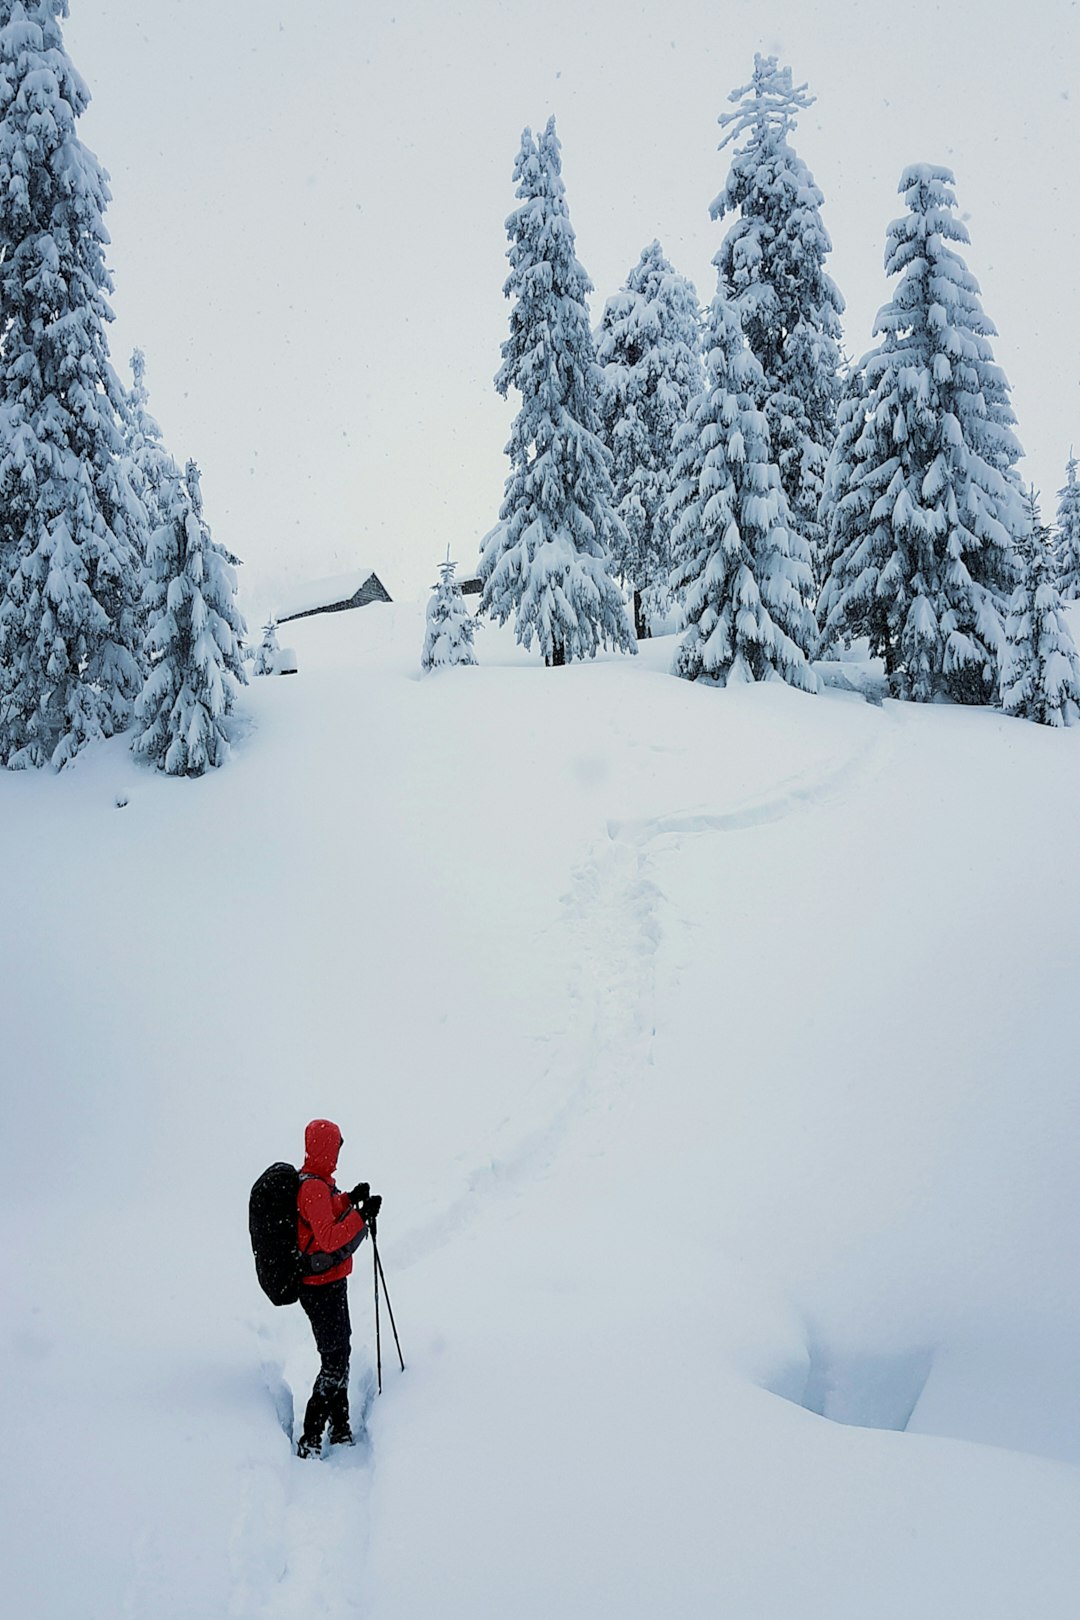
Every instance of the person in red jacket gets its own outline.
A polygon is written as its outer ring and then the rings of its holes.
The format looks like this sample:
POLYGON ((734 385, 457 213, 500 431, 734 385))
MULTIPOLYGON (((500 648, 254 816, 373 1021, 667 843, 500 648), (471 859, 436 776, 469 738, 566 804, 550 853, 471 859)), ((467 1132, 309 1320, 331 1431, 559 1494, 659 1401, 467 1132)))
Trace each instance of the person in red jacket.
POLYGON ((331 1121, 319 1118, 309 1123, 305 1133, 305 1157, 298 1196, 298 1239, 301 1252, 331 1254, 346 1247, 349 1251, 339 1263, 322 1272, 302 1278, 299 1301, 311 1324, 322 1363, 307 1406, 297 1453, 301 1458, 321 1454, 324 1430, 329 1423, 330 1444, 352 1444, 348 1397, 348 1386, 351 1334, 346 1281, 353 1268, 352 1252, 374 1227, 382 1198, 371 1194, 367 1183, 360 1183, 347 1194, 338 1191, 333 1178, 343 1140, 339 1127, 331 1121))

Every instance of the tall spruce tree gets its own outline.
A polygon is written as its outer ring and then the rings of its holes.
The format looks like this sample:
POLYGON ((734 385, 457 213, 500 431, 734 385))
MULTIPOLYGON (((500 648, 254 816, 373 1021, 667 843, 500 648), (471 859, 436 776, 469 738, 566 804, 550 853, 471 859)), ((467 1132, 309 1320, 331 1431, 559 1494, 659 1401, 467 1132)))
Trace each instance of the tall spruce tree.
POLYGON ((88 91, 66 54, 61 28, 68 0, 8 0, 0 9, 0 444, 0 762, 12 768, 67 763, 87 741, 125 727, 142 678, 139 552, 146 518, 129 481, 120 420, 125 393, 109 362, 106 334, 111 280, 103 258, 108 237, 102 220, 109 196, 106 174, 76 134, 76 122, 88 103, 88 91))
POLYGON ((1006 622, 1001 672, 1001 700, 1006 713, 1046 725, 1066 726, 1080 718, 1080 660, 1064 614, 1051 547, 1051 531, 1041 523, 1035 491, 1030 491, 1027 500, 1030 530, 1017 546, 1020 576, 1012 597, 1006 622))
POLYGON ((809 546, 793 524, 777 468, 771 457, 767 417, 757 406, 765 387, 760 365, 746 346, 736 311, 721 292, 715 297, 706 322, 706 388, 691 402, 689 418, 677 435, 674 486, 670 501, 675 552, 674 584, 683 594, 688 629, 676 656, 675 673, 690 679, 704 678, 720 683, 776 677, 809 692, 818 688, 810 663, 816 639, 809 546))
MULTIPOLYGON (((825 470, 819 513, 819 531, 823 537, 822 570, 824 581, 817 605, 818 622, 823 628, 828 624, 837 578, 832 572, 834 564, 850 543, 855 503, 841 504, 851 477, 854 451, 865 425, 866 379, 858 366, 852 366, 844 380, 837 411, 835 440, 825 470)), ((824 636, 821 653, 824 657, 832 650, 829 636, 824 636)))
POLYGON ((167 520, 173 504, 175 486, 181 475, 175 460, 165 447, 161 429, 149 410, 149 395, 145 379, 145 357, 141 349, 134 349, 131 358, 133 386, 127 396, 124 423, 130 481, 143 506, 146 516, 146 534, 143 549, 144 556, 151 535, 167 520))
POLYGON ((833 443, 839 384, 842 297, 823 267, 832 245, 821 217, 823 196, 789 139, 800 113, 814 104, 805 84, 793 87, 791 68, 780 68, 776 57, 756 55, 752 81, 730 93, 737 110, 720 115, 719 124, 727 131, 719 149, 739 141, 725 186, 710 206, 713 219, 738 213, 714 259, 726 294, 734 302, 751 350, 763 369, 765 388, 762 403, 769 425, 773 451, 794 522, 809 541, 817 569, 823 539, 818 516, 825 465, 833 443))
POLYGON ((869 637, 872 653, 883 658, 893 695, 925 702, 940 696, 967 703, 993 702, 997 696, 1003 612, 1016 580, 1015 546, 1028 529, 1014 464, 1020 456, 1006 378, 994 362, 989 338, 995 330, 981 309, 978 284, 950 243, 970 240, 956 216, 952 174, 936 166, 918 165, 906 170, 899 185, 910 211, 887 229, 886 272, 901 277, 893 298, 878 314, 875 330, 883 342, 859 363, 865 385, 858 434, 835 453, 831 475, 832 567, 823 595, 826 640, 869 637))
POLYGON ((197 776, 224 763, 230 751, 225 723, 234 703, 235 683, 247 684, 239 646, 246 629, 236 604, 235 560, 212 539, 203 515, 199 473, 194 461, 188 461, 184 477, 173 488, 168 520, 151 538, 147 565, 146 604, 148 614, 147 649, 152 666, 137 704, 132 749, 169 775, 197 776))
POLYGON ((1070 453, 1065 486, 1058 492, 1057 529, 1055 552, 1059 588, 1062 599, 1068 601, 1080 599, 1080 484, 1077 480, 1077 459, 1070 453))
POLYGON ((504 397, 514 387, 523 400, 506 450, 511 463, 498 525, 485 540, 479 565, 484 588, 480 609, 502 623, 514 614, 517 640, 528 648, 535 637, 548 666, 592 655, 604 644, 635 652, 633 633, 612 570, 611 553, 625 544, 622 525, 614 509, 609 454, 598 435, 600 379, 585 301, 593 286, 578 261, 561 174, 560 147, 552 118, 538 141, 526 129, 513 173, 521 205, 507 220, 511 269, 503 294, 515 300, 495 386, 504 397))
POLYGON ((635 632, 639 640, 650 633, 642 596, 667 587, 671 568, 670 521, 667 504, 672 482, 674 434, 685 420, 690 399, 702 389, 698 299, 692 283, 675 272, 655 240, 642 253, 621 291, 608 300, 596 335, 597 357, 604 374, 601 408, 601 434, 613 457, 614 500, 625 530, 625 541, 617 536, 612 559, 619 576, 633 591, 635 632))

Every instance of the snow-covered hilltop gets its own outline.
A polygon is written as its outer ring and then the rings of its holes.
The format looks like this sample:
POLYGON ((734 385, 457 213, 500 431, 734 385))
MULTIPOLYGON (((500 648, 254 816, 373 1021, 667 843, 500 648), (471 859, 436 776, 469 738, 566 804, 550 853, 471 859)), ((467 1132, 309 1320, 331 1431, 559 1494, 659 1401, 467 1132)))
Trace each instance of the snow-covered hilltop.
MULTIPOLYGON (((672 639, 552 673, 490 625, 477 630, 479 666, 419 676, 423 605, 378 605, 290 625, 302 673, 244 690, 233 766, 192 785, 145 771, 117 738, 61 774, 0 775, 5 877, 3 1175, 6 1423, 0 1567, 5 1610, 46 1620, 190 1620, 191 1615, 384 1620, 670 1614, 892 1620, 1072 1620, 1079 1572, 1080 1412, 1073 1372, 1080 1320, 1073 1275, 1078 1240, 1075 923, 1080 894, 1067 859, 1080 767, 1079 736, 980 711, 803 694, 779 682, 714 691, 669 676, 672 639), (294 1458, 279 1422, 315 1371, 306 1322, 259 1294, 246 1242, 245 1193, 266 1163, 299 1154, 304 1122, 323 1111, 343 1122, 343 1168, 384 1191, 381 1248, 408 1364, 370 1408, 370 1446, 315 1465, 294 1458)), ((355 1408, 367 1398, 373 1354, 369 1256, 352 1279, 355 1408)))
MULTIPOLYGON (((506 218, 509 320, 494 388, 516 402, 502 503, 479 549, 480 612, 554 667, 637 645, 676 622, 685 633, 671 668, 712 685, 779 679, 808 693, 844 677, 811 668, 820 650, 834 663, 865 641, 894 698, 999 706, 1015 717, 1066 727, 1080 714, 1080 661, 1060 604, 1075 595, 1070 459, 1056 533, 1039 520, 1037 491, 1022 487, 1009 383, 994 358, 978 283, 953 245, 969 242, 948 168, 916 162, 900 175, 907 213, 886 231, 885 272, 898 280, 873 329, 882 342, 853 365, 841 360, 843 298, 825 267, 833 246, 821 214, 824 197, 791 141, 813 98, 776 56, 756 54, 752 79, 730 93, 720 150, 732 147, 727 180, 708 211, 728 224, 714 259, 718 284, 706 312, 654 239, 591 331, 591 281, 577 255, 554 115, 536 137, 526 126, 511 174, 518 206, 506 218)), ((170 776, 198 777, 229 759, 232 708, 247 671, 295 670, 294 650, 250 645, 237 602, 236 556, 211 534, 195 460, 181 472, 150 412, 144 353, 134 350, 130 390, 111 368, 106 173, 77 130, 90 98, 63 41, 68 0, 18 0, 0 14, 0 637, 0 769, 64 768, 87 746, 130 731, 133 751, 170 776)), ((324 580, 274 612, 279 621, 391 600, 374 570, 324 580)), ((457 662, 470 621, 448 575, 438 614, 458 628, 422 650, 422 667, 457 662)))

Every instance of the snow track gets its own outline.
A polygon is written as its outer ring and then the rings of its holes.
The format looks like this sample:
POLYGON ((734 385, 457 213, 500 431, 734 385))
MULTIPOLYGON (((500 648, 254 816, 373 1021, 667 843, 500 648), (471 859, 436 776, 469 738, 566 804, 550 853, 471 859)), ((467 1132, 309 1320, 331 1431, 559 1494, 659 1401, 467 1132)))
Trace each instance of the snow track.
POLYGON ((884 733, 880 723, 851 752, 795 774, 727 808, 608 820, 604 834, 593 839, 564 892, 552 952, 568 963, 565 997, 566 1027, 553 1038, 544 1068, 562 1078, 552 1091, 558 1099, 549 1116, 522 1136, 501 1143, 465 1176, 466 1189, 458 1199, 436 1212, 426 1228, 414 1228, 395 1243, 397 1263, 411 1266, 441 1246, 484 1211, 486 1198, 508 1195, 549 1166, 565 1148, 567 1136, 585 1116, 610 1114, 621 1090, 634 1085, 654 1060, 652 1047, 656 1032, 657 956, 665 897, 658 880, 657 863, 677 861, 683 841, 704 834, 746 831, 848 798, 888 766, 896 721, 884 733))
POLYGON ((659 915, 663 897, 650 876, 651 864, 645 853, 604 836, 595 840, 561 900, 561 915, 551 931, 550 948, 565 964, 565 1027, 545 1046, 543 1086, 556 1101, 547 1116, 518 1138, 505 1128, 487 1158, 464 1174, 465 1188, 460 1196, 434 1213, 427 1225, 412 1228, 393 1243, 397 1266, 414 1266, 460 1236, 467 1225, 488 1214, 491 1202, 515 1196, 522 1187, 548 1171, 584 1118, 616 1107, 618 1093, 650 1059, 649 1048, 653 1033, 654 957, 660 935, 659 915))
POLYGON ((371 1482, 369 1470, 358 1463, 355 1449, 341 1448, 322 1461, 289 1458, 286 1465, 249 1463, 242 1473, 240 1503, 229 1538, 231 1586, 228 1615, 242 1620, 257 1616, 270 1620, 306 1620, 314 1614, 329 1620, 356 1620, 364 1614, 363 1573, 366 1558, 371 1482))
POLYGON ((569 1048, 582 1079, 582 1094, 589 1107, 612 1107, 620 1087, 651 1062, 651 1043, 655 1032, 656 954, 661 938, 662 893, 655 881, 652 863, 645 852, 610 838, 596 841, 582 864, 575 870, 571 887, 562 900, 570 939, 567 996, 572 1012, 569 1048))
POLYGON ((715 832, 740 832, 773 823, 805 810, 827 806, 851 794, 870 773, 884 770, 887 756, 878 730, 849 757, 823 769, 819 766, 803 771, 729 808, 676 812, 634 821, 610 821, 608 828, 610 838, 641 846, 665 838, 679 838, 715 832))
POLYGON ((364 1614, 363 1573, 367 1550, 373 1454, 366 1426, 374 1395, 374 1376, 366 1369, 350 1393, 357 1445, 328 1448, 322 1459, 299 1459, 293 1449, 297 1402, 279 1364, 268 1360, 261 1368, 268 1395, 288 1449, 266 1459, 248 1461, 240 1479, 240 1499, 229 1537, 230 1592, 227 1614, 237 1620, 305 1620, 314 1614, 329 1620, 355 1620, 364 1614))

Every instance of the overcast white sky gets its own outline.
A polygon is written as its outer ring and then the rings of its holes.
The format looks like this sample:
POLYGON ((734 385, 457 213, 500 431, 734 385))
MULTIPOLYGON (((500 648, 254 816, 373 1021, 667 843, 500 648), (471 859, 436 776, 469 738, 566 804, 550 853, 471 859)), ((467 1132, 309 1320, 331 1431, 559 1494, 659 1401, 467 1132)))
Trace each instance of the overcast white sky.
POLYGON ((66 43, 94 98, 80 131, 112 176, 113 358, 125 377, 132 345, 146 349, 152 405, 175 455, 200 461, 208 517, 217 536, 241 556, 247 606, 261 612, 282 583, 372 563, 395 596, 424 590, 447 546, 466 568, 498 513, 511 408, 491 388, 506 327, 504 219, 514 205, 511 171, 522 127, 557 117, 578 254, 596 285, 593 320, 653 235, 708 299, 722 227, 707 216, 727 169, 716 123, 730 89, 749 78, 755 49, 778 54, 819 98, 794 139, 824 193, 834 252, 828 267, 847 301, 846 348, 858 355, 870 345, 873 316, 888 294, 882 263, 885 225, 900 211, 896 185, 906 163, 931 160, 952 166, 973 242, 967 256, 1000 334, 995 354, 1012 382, 1026 464, 1050 514, 1071 442, 1080 446, 1080 345, 1077 327, 1080 12, 1075 0, 823 0, 713 0, 458 0, 72 0, 66 43))

